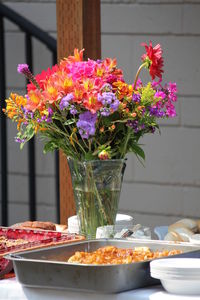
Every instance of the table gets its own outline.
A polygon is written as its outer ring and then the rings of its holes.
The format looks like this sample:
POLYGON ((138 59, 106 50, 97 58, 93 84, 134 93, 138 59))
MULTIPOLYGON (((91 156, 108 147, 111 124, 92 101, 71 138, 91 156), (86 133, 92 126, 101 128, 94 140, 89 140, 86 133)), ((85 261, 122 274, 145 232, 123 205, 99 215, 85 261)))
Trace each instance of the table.
POLYGON ((153 286, 145 288, 124 292, 116 294, 98 294, 82 292, 75 292, 64 290, 47 289, 24 287, 20 284, 19 284, 15 278, 0 280, 0 299, 3 300, 73 300, 134 300, 196 300, 200 300, 200 296, 185 296, 173 295, 168 293, 164 291, 161 285, 157 286, 153 286))

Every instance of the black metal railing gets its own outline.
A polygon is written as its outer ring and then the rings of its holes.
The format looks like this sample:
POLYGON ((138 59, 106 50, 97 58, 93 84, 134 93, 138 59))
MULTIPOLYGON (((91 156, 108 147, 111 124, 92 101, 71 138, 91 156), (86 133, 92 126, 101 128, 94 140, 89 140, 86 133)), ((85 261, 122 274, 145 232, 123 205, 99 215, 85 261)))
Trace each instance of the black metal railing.
MULTIPOLYGON (((0 149, 1 181, 1 185, 2 225, 7 227, 8 223, 8 169, 7 164, 7 133, 6 118, 2 110, 5 106, 6 88, 6 76, 5 57, 6 53, 5 44, 5 37, 4 20, 7 19, 19 27, 25 36, 25 48, 26 62, 30 67, 33 72, 33 69, 32 38, 35 38, 46 46, 52 54, 52 64, 55 64, 57 60, 57 44, 56 40, 38 27, 5 5, 0 3, 0 149)), ((28 165, 29 187, 29 214, 30 220, 36 220, 36 180, 35 175, 35 144, 34 139, 28 142, 28 165)), ((57 217, 57 222, 59 222, 59 159, 58 152, 55 152, 56 170, 56 195, 57 217)))

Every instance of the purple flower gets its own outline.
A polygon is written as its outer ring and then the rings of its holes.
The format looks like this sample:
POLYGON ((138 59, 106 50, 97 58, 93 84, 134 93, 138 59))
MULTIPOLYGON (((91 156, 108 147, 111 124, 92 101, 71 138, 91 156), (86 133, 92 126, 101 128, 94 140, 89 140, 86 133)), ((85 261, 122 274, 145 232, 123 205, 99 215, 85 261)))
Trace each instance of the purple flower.
POLYGON ((133 94, 132 99, 134 102, 138 102, 139 103, 141 99, 141 96, 138 94, 133 94))
POLYGON ((139 130, 138 123, 138 121, 137 120, 129 120, 127 123, 127 125, 133 129, 136 134, 139 130))
POLYGON ((154 126, 149 126, 149 129, 151 133, 154 133, 156 129, 154 126))
POLYGON ((101 108, 101 115, 104 116, 109 116, 110 114, 110 109, 105 107, 101 108))
POLYGON ((29 67, 27 64, 18 64, 18 65, 17 69, 18 73, 25 74, 25 75, 30 72, 29 67))
POLYGON ((49 118, 45 118, 47 119, 45 120, 47 123, 51 123, 52 122, 52 118, 51 117, 47 117, 49 118))
POLYGON ((107 116, 109 115, 118 109, 120 103, 113 92, 103 92, 101 96, 101 94, 98 94, 98 101, 102 103, 103 105, 103 106, 100 110, 100 111, 103 116, 107 116))
POLYGON ((73 93, 70 93, 68 94, 62 98, 59 105, 61 110, 63 110, 69 106, 69 102, 74 98, 73 93))
POLYGON ((72 115, 76 115, 77 114, 77 110, 74 105, 71 105, 70 112, 72 115))
POLYGON ((49 112, 48 117, 52 117, 53 113, 53 111, 51 107, 48 107, 48 114, 49 112))
POLYGON ((97 114, 92 114, 92 113, 88 111, 81 114, 80 113, 79 119, 77 123, 77 127, 79 128, 79 132, 82 138, 87 139, 95 134, 95 125, 97 117, 97 114))
POLYGON ((22 139, 18 137, 15 137, 15 142, 20 143, 24 143, 25 141, 25 139, 22 139))
POLYGON ((165 116, 165 112, 164 112, 160 110, 156 107, 149 107, 150 115, 150 116, 154 116, 158 118, 161 118, 165 116))

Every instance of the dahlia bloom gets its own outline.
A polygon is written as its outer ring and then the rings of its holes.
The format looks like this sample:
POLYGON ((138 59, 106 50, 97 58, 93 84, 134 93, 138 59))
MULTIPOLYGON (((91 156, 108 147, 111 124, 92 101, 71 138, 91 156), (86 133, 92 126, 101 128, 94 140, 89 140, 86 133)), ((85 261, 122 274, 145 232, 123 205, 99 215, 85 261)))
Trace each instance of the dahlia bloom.
POLYGON ((160 44, 158 44, 154 47, 152 47, 152 43, 150 40, 149 46, 145 43, 142 44, 142 46, 144 46, 146 50, 146 53, 142 55, 141 60, 146 63, 153 81, 153 78, 154 80, 156 76, 160 78, 162 78, 163 69, 162 69, 164 65, 164 61, 162 55, 163 52, 161 48, 160 44))

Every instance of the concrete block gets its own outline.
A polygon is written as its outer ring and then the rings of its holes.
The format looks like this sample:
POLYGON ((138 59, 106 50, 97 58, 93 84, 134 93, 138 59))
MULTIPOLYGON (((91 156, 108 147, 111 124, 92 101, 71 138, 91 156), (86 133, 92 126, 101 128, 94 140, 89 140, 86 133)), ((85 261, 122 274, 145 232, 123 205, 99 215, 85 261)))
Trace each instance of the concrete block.
POLYGON ((131 3, 132 4, 137 2, 137 0, 101 0, 101 4, 111 4, 115 5, 116 4, 130 4, 131 3))
POLYGON ((154 4, 150 5, 144 5, 132 4, 126 5, 121 2, 121 5, 101 5, 102 29, 102 33, 108 33, 141 34, 148 33, 152 34, 154 33, 158 34, 169 33, 181 33, 181 5, 158 5, 154 4))
POLYGON ((53 59, 51 51, 43 44, 39 41, 35 39, 33 39, 33 58, 34 68, 33 73, 36 74, 40 73, 42 70, 46 70, 47 68, 52 67, 53 63, 53 59))
POLYGON ((166 183, 185 185, 200 185, 200 172, 199 174, 200 166, 199 154, 200 144, 200 132, 198 128, 180 128, 166 127, 162 129, 161 136, 157 134, 147 136, 139 142, 145 145, 144 149, 146 153, 146 158, 145 169, 135 158, 135 173, 134 180, 141 182, 166 183))
POLYGON ((119 209, 130 211, 142 212, 147 214, 150 213, 159 214, 166 215, 164 214, 171 215, 182 215, 182 199, 184 195, 184 191, 179 187, 168 186, 164 186, 153 184, 147 184, 137 183, 131 182, 133 183, 123 183, 122 189, 122 193, 120 198, 119 209))
POLYGON ((17 73, 17 68, 18 64, 23 63, 25 63, 25 54, 24 37, 23 33, 18 33, 14 32, 16 33, 6 33, 5 38, 5 48, 6 52, 5 56, 6 70, 6 83, 7 87, 21 87, 19 88, 25 87, 25 78, 24 76, 17 73), (17 47, 15 46, 18 45, 17 47))
POLYGON ((183 214, 188 216, 192 218, 196 218, 200 219, 200 187, 184 187, 183 190, 184 191, 182 203, 183 210, 183 214))
POLYGON ((39 138, 37 139, 36 140, 36 174, 39 175, 55 175, 55 154, 54 152, 45 154, 43 152, 43 143, 39 138))
POLYGON ((56 222, 57 222, 56 217, 56 207, 54 206, 40 205, 39 207, 38 205, 37 214, 37 220, 45 221, 56 222))
POLYGON ((16 127, 16 123, 13 123, 9 120, 7 120, 8 130, 8 137, 7 141, 8 145, 8 172, 11 173, 27 174, 28 170, 28 158, 27 145, 24 146, 23 150, 20 150, 20 146, 18 142, 17 144, 14 139, 14 138, 16 135, 17 131, 16 127))
POLYGON ((45 177, 37 176, 36 179, 36 190, 37 204, 40 205, 47 205, 47 206, 51 205, 55 205, 56 201, 55 184, 55 177, 45 177))
POLYGON ((12 174, 8 174, 8 200, 10 203, 14 203, 16 204, 18 202, 27 204, 29 199, 29 194, 28 177, 25 175, 12 174))
POLYGON ((10 226, 16 223, 18 223, 29 220, 29 211, 28 204, 9 203, 9 220, 8 225, 10 226))
POLYGON ((182 32, 185 34, 200 34, 200 22, 199 18, 200 12, 200 6, 198 5, 199 1, 198 0, 197 4, 187 4, 183 5, 182 10, 182 32))
MULTIPOLYGON (((176 5, 178 3, 185 3, 187 0, 163 0, 165 1, 161 0, 135 0, 138 2, 136 3, 143 4, 151 4, 149 5, 156 4, 161 4, 159 5, 168 4, 174 4, 176 5)), ((191 0, 188 0, 189 1, 191 0)))
MULTIPOLYGON (((27 1, 27 3, 13 1, 15 2, 7 2, 5 3, 7 6, 26 18, 40 28, 45 31, 56 31, 56 3, 52 2, 52 3, 32 2, 27 1)), ((7 26, 8 31, 9 30, 13 28, 8 26, 7 26)))
POLYGON ((133 69, 136 71, 134 68, 134 57, 135 59, 132 42, 132 38, 130 36, 120 35, 114 36, 116 35, 103 35, 101 36, 102 44, 102 58, 109 57, 113 58, 117 58, 118 63, 118 67, 122 69, 124 72, 124 76, 125 80, 132 80, 133 83, 133 69))
POLYGON ((199 115, 200 107, 200 97, 183 97, 180 99, 181 109, 181 124, 187 126, 200 126, 200 119, 199 115))
POLYGON ((5 19, 4 22, 4 27, 6 32, 10 31, 11 33, 11 31, 14 32, 18 32, 20 30, 19 27, 9 20, 7 19, 5 19))

